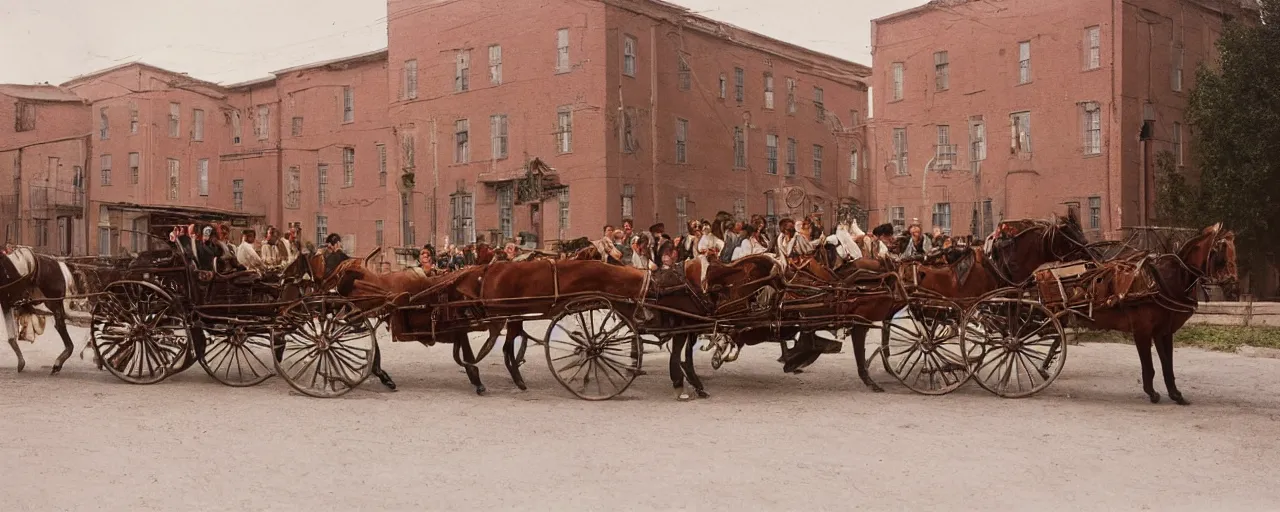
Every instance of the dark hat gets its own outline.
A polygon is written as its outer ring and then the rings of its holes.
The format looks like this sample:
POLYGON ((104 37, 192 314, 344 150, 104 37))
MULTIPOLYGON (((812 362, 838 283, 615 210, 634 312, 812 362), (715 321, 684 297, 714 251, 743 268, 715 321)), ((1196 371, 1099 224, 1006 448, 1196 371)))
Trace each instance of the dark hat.
POLYGON ((892 223, 886 223, 878 226, 873 229, 872 234, 874 236, 892 236, 894 229, 892 223))
POLYGON ((338 233, 331 233, 326 237, 325 242, 328 245, 332 245, 336 244, 341 243, 342 239, 338 233))
POLYGON ((663 223, 659 222, 649 227, 649 232, 661 232, 665 231, 665 227, 663 223))

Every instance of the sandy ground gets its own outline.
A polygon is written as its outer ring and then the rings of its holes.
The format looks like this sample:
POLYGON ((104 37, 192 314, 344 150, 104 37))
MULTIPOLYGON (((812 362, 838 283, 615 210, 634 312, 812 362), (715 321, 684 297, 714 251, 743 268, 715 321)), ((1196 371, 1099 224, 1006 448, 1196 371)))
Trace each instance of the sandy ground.
MULTIPOLYGON (((46 374, 60 346, 49 334, 34 346, 23 343, 29 368, 17 375, 8 347, 0 348, 0 505, 7 510, 841 510, 1275 510, 1280 499, 1280 361, 1190 350, 1177 350, 1180 387, 1194 405, 1150 404, 1140 390, 1138 363, 1132 347, 1119 345, 1072 346, 1065 372, 1048 392, 1028 400, 1000 400, 971 384, 947 397, 914 396, 877 368, 872 374, 889 392, 873 395, 854 379, 851 351, 826 357, 801 376, 781 374, 776 347, 747 348, 741 360, 713 372, 704 352, 698 362, 713 398, 686 403, 674 402, 665 370, 665 353, 648 353, 647 374, 620 399, 597 404, 574 399, 552 379, 537 351, 524 369, 531 391, 517 392, 496 357, 483 365, 490 396, 477 397, 444 348, 385 343, 385 364, 402 389, 392 394, 373 382, 337 401, 300 397, 277 379, 249 389, 223 388, 198 368, 155 386, 128 386, 75 357, 56 378, 46 374)), ((77 328, 77 350, 86 334, 77 328)))

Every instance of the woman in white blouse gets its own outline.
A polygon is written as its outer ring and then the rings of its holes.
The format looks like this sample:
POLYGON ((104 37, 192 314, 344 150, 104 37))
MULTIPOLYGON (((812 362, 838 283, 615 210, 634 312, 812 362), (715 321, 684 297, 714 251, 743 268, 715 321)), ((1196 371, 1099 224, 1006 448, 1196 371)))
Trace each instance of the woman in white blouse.
POLYGON ((743 238, 738 247, 733 250, 731 259, 735 261, 750 255, 767 253, 768 248, 761 244, 756 236, 756 227, 753 225, 747 225, 743 227, 743 238))

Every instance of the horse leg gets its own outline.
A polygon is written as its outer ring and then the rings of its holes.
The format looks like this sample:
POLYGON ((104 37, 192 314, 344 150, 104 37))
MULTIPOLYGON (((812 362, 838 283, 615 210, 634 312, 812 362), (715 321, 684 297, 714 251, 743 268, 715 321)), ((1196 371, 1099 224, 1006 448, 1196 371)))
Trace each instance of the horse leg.
POLYGON ((1160 400, 1160 395, 1154 390, 1153 381, 1155 372, 1151 355, 1152 335, 1148 332, 1140 332, 1134 332, 1135 345, 1137 349, 1141 365, 1142 379, 1143 389, 1149 397, 1152 403, 1158 403, 1160 400))
POLYGON ((527 343, 528 337, 521 327, 513 327, 509 325, 507 331, 507 335, 502 349, 504 358, 504 363, 510 374, 514 384, 521 390, 527 390, 527 387, 520 372, 519 367, 522 361, 518 360, 514 350, 517 333, 524 334, 525 343, 527 343))
POLYGON ((454 339, 455 350, 461 350, 462 361, 466 363, 463 367, 471 384, 474 386, 477 395, 483 396, 487 390, 481 381, 479 371, 477 365, 480 361, 476 361, 467 336, 464 333, 454 339))
POLYGON ((1163 333, 1156 336, 1154 342, 1157 353, 1161 363, 1163 376, 1169 398, 1179 405, 1190 405, 1190 402, 1185 399, 1177 388, 1175 382, 1175 378, 1173 366, 1173 337, 1172 333, 1163 333))
POLYGON ((869 328, 862 326, 856 326, 851 328, 850 335, 854 353, 858 375, 864 384, 874 392, 882 392, 885 390, 870 378, 867 363, 865 342, 869 328))
POLYGON ((688 401, 691 397, 685 389, 684 381, 685 382, 681 361, 684 346, 692 335, 684 334, 678 334, 671 337, 671 351, 669 361, 669 368, 670 376, 673 386, 676 391, 676 397, 678 401, 688 401))
POLYGON ((20 349, 17 338, 17 325, 13 308, 3 308, 2 314, 5 325, 7 339, 10 346, 14 352, 17 358, 17 371, 22 372, 25 366, 25 360, 20 349))
POLYGON ((380 381, 384 386, 393 391, 397 390, 397 386, 393 380, 386 371, 381 368, 381 351, 380 347, 375 345, 373 360, 372 365, 373 365, 372 372, 380 381))
POLYGON ((47 304, 54 317, 55 328, 61 337, 64 343, 64 350, 57 358, 51 370, 51 375, 55 375, 60 372, 65 362, 74 353, 74 347, 66 326, 66 312, 62 301, 55 301, 47 304))
POLYGON ((697 376, 693 361, 694 350, 693 343, 688 343, 684 348, 684 357, 682 363, 682 367, 685 375, 690 384, 694 387, 695 392, 699 398, 709 398, 710 396, 705 390, 700 378, 697 376))

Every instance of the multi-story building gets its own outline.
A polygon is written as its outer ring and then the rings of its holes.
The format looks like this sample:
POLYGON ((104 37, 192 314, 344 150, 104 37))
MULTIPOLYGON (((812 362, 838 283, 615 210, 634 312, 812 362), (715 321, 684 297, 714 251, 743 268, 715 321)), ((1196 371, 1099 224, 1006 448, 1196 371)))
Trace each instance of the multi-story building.
POLYGON ((950 233, 986 235, 1000 218, 1044 217, 1077 206, 1085 228, 1095 237, 1119 237, 1127 227, 1155 225, 1156 157, 1165 153, 1179 172, 1195 172, 1187 153, 1192 137, 1183 115, 1199 64, 1212 61, 1224 20, 1248 14, 1250 0, 1085 0, 1066 2, 934 0, 923 6, 873 20, 874 96, 872 143, 876 157, 874 199, 876 220, 902 226, 918 218, 926 230, 935 225, 950 233))
POLYGON ((0 223, 5 243, 28 245, 45 252, 63 255, 83 254, 85 249, 84 211, 85 205, 84 170, 90 160, 90 108, 82 99, 66 89, 50 86, 0 85, 0 223))
POLYGON ((869 192, 863 174, 861 119, 870 69, 702 17, 672 4, 651 0, 607 0, 551 3, 531 0, 388 0, 390 118, 397 132, 399 170, 414 175, 400 202, 435 204, 433 219, 407 219, 401 224, 418 226, 419 241, 469 241, 478 236, 505 239, 517 236, 540 241, 597 234, 601 226, 632 217, 640 227, 663 220, 673 232, 686 220, 727 212, 743 217, 750 214, 797 215, 846 203, 866 207, 869 192), (554 168, 556 176, 533 188, 526 163, 535 158, 554 168))

